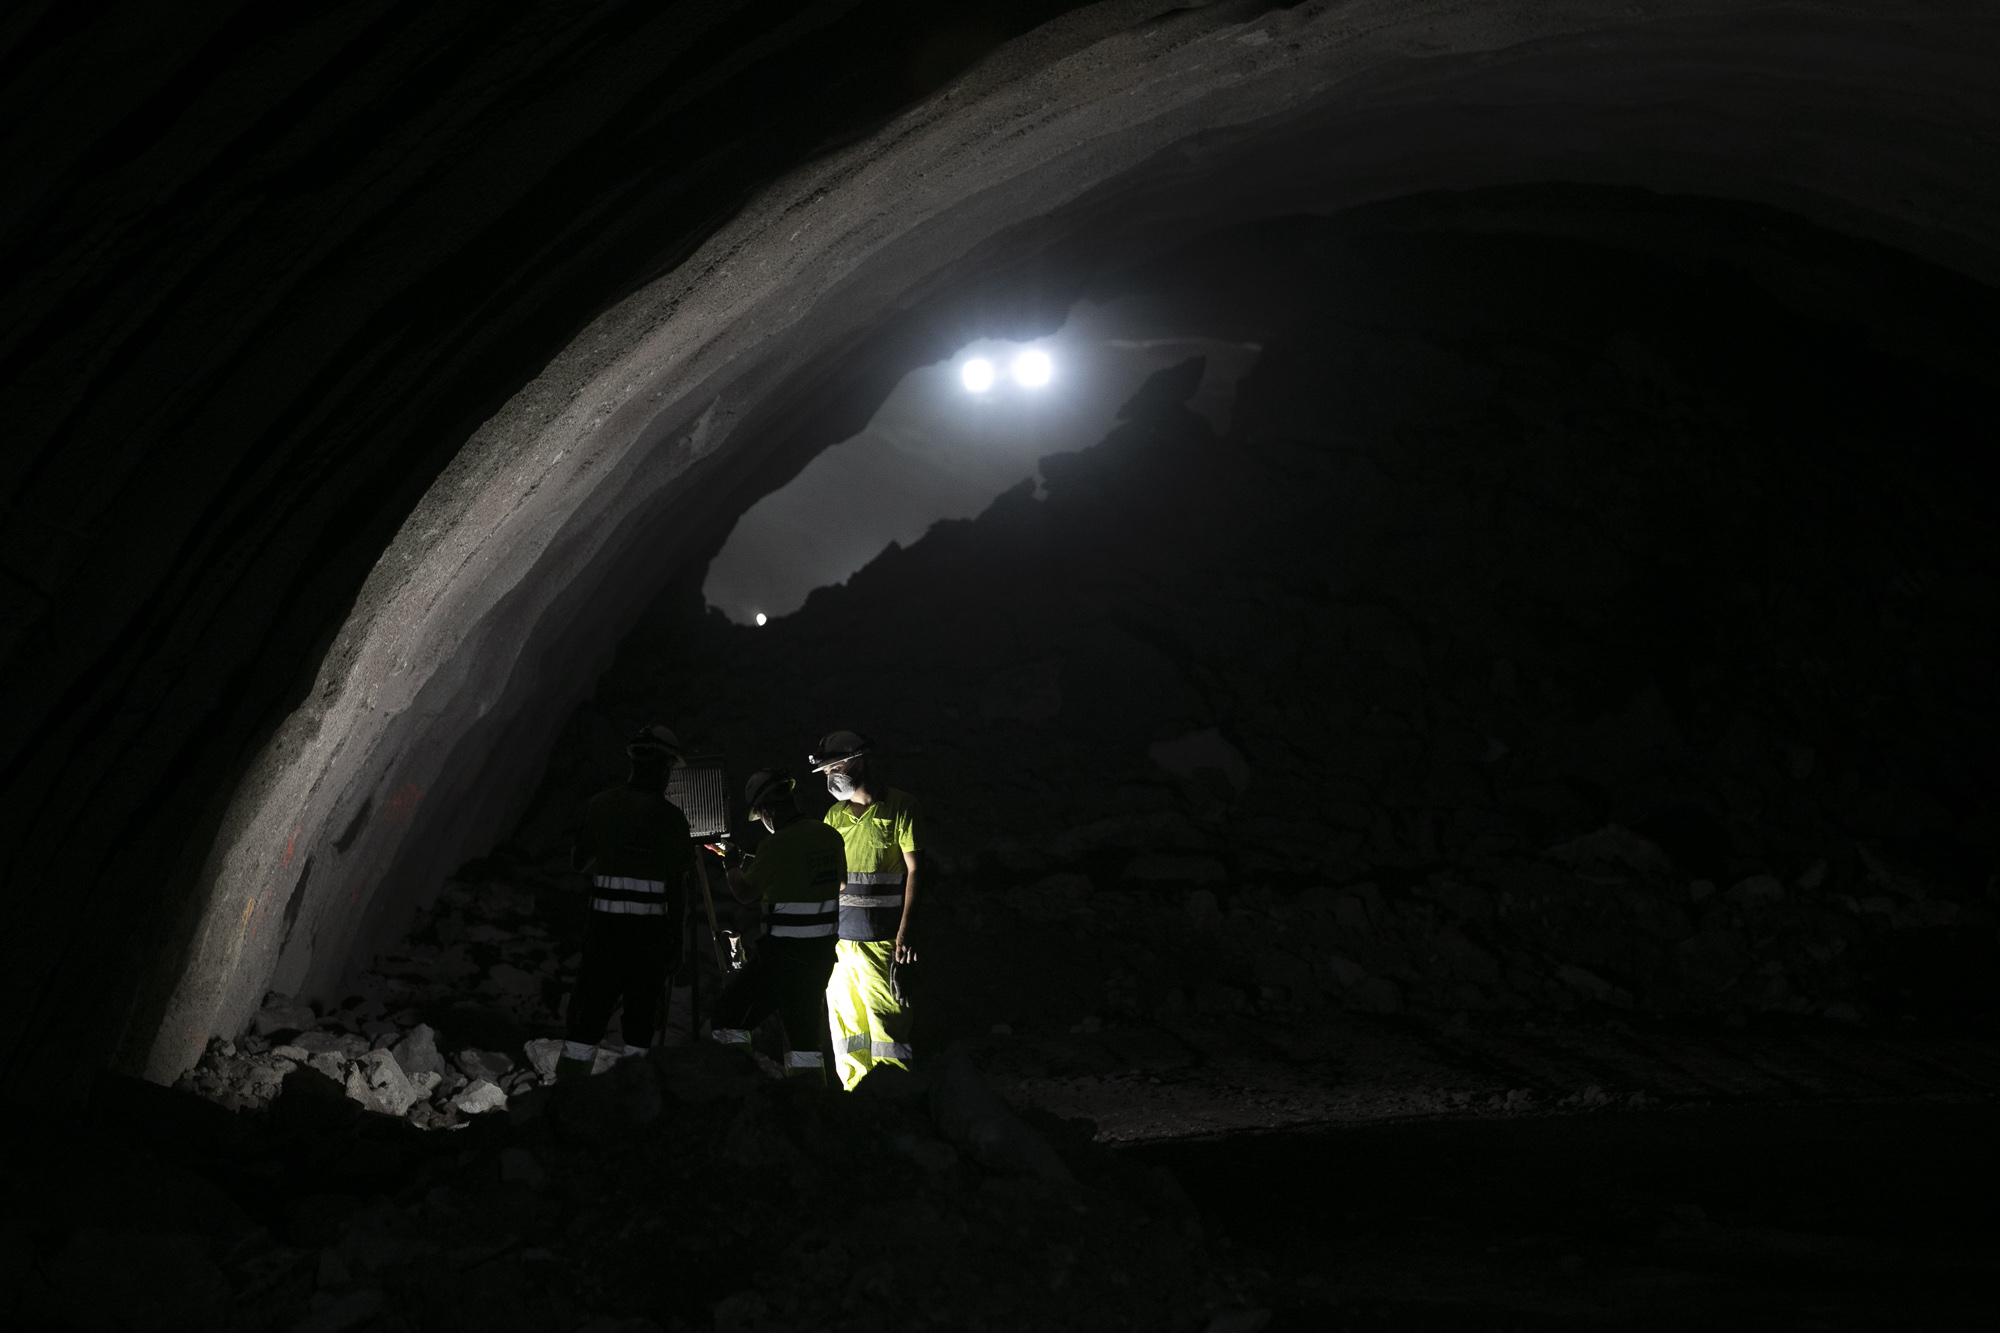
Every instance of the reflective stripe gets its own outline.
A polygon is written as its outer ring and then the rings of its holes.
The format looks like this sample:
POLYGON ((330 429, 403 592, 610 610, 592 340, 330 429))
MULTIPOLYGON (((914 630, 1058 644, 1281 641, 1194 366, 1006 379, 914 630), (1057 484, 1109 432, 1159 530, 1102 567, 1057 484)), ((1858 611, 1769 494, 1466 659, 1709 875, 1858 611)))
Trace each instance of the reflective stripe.
POLYGON ((851 1054, 870 1050, 871 1045, 870 1038, 865 1034, 854 1034, 842 1038, 840 1045, 844 1052, 851 1054))
POLYGON ((823 1054, 818 1051, 790 1051, 786 1058, 786 1066, 790 1068, 823 1068, 823 1054))
POLYGON ((721 1044, 749 1045, 751 1041, 751 1035, 748 1030, 715 1028, 712 1032, 712 1039, 721 1044))
POLYGON ((913 1058, 913 1047, 907 1043, 883 1042, 869 1042, 868 1048, 872 1057, 878 1059, 897 1059, 908 1060, 913 1058))
POLYGON ((597 875, 593 877, 595 887, 614 890, 660 895, 664 894, 666 886, 664 881, 660 881, 617 876, 597 875))
POLYGON ((635 1045, 627 1044, 624 1048, 624 1055, 629 1057, 634 1055, 643 1056, 647 1053, 648 1047, 640 1045, 635 1045))
POLYGON ((815 902, 772 902, 767 905, 770 912, 777 915, 817 915, 833 913, 839 904, 838 899, 815 902))
POLYGON ((610 914, 627 915, 664 916, 664 904, 660 902, 637 902, 619 899, 592 898, 592 910, 610 914))
POLYGON ((770 936, 781 938, 820 938, 832 936, 837 928, 831 921, 820 925, 801 926, 773 925, 768 932, 770 936))
POLYGON ((566 1040, 564 1044, 563 1053, 564 1058, 574 1060, 589 1060, 594 1058, 596 1046, 592 1044, 566 1040))
POLYGON ((848 885, 874 885, 894 883, 902 883, 906 878, 907 872, 906 868, 886 871, 868 872, 848 871, 845 877, 848 885))
POLYGON ((900 907, 903 902, 903 895, 899 893, 892 895, 859 895, 844 893, 839 898, 839 906, 846 908, 877 908, 900 907))

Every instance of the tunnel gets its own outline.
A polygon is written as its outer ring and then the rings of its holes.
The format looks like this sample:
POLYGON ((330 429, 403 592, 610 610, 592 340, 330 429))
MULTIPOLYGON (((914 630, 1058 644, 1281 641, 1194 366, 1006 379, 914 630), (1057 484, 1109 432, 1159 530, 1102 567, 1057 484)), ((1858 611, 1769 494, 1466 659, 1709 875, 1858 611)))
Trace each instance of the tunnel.
POLYGON ((1331 3, 338 4, 300 12, 213 3, 30 5, 5 22, 5 691, 6 1061, 24 1166, 7 1194, 9 1308, 36 1328, 1001 1328, 1403 1328, 1976 1325, 1991 1316, 1991 1101, 2000 1084, 2000 716, 1992 700, 2000 320, 2000 24, 1963 2, 1331 3), (736 836, 755 842, 741 786, 764 766, 801 772, 830 730, 864 732, 926 818, 913 1075, 813 1100, 773 1074, 781 1038, 724 1062, 702 1018, 730 969, 696 918, 652 1054, 553 1082, 590 901, 571 855, 587 801, 626 777, 628 738, 658 723, 722 766, 736 836), (905 511, 918 444, 960 498, 905 511), (1020 348, 1053 358, 1037 379, 1004 377, 1020 348))

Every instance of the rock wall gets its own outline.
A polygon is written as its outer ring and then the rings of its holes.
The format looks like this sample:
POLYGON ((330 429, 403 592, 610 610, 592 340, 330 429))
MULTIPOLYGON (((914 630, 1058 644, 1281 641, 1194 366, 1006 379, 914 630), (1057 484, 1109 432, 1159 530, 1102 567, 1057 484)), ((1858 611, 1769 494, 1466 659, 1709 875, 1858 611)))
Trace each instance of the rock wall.
MULTIPOLYGON (((1011 492, 975 521, 947 523, 762 630, 703 615, 686 585, 663 597, 570 727, 504 862, 554 873, 579 802, 619 772, 618 740, 641 720, 665 720, 742 771, 800 760, 815 734, 849 725, 877 737, 929 812, 936 881, 927 931, 931 1034, 1000 1023, 1054 1026, 1200 1010, 1577 1008, 1860 1017, 1990 1011, 1995 992, 1993 606, 2000 542, 1986 516, 1995 408, 1976 350, 1993 330, 1994 294, 1777 217, 1624 196, 1593 196, 1601 244, 1564 237, 1580 215, 1546 193, 1420 202, 1333 220, 1273 224, 1247 238, 1296 298, 1239 395, 1227 439, 1183 407, 1200 367, 1156 376, 1102 445, 1046 461, 1047 498, 1011 492), (1874 295, 1829 319, 1824 267, 1874 295)), ((1132 283, 1200 285, 1199 246, 1132 283)))

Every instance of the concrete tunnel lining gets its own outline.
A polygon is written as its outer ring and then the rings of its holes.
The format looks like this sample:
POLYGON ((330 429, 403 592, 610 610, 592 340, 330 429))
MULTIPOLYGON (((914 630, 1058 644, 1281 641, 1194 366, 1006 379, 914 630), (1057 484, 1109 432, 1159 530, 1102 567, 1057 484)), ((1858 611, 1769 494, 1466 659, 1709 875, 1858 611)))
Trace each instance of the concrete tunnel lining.
MULTIPOLYGON (((1770 205, 1904 249, 1991 284, 2000 273, 1992 27, 1968 41, 1965 5, 1669 3, 1610 18, 1588 2, 1517 8, 1380 2, 1253 15, 1218 6, 1147 23, 1149 5, 1104 5, 1026 37, 874 137, 771 188, 684 265, 605 314, 467 444, 384 553, 322 667, 313 694, 279 731, 237 790, 205 870, 206 911, 144 1071, 165 1082, 192 1063, 209 1035, 237 1030, 270 987, 325 997, 446 873, 506 831, 561 724, 637 612, 675 569, 710 552, 734 516, 714 504, 831 441, 828 404, 949 349, 949 339, 981 319, 967 288, 998 273, 1053 291, 1099 259, 1143 254, 1227 223, 1287 212, 1329 211, 1427 190, 1563 180, 1709 195, 1770 205)), ((1007 319, 1048 318, 1028 300, 1007 319)))

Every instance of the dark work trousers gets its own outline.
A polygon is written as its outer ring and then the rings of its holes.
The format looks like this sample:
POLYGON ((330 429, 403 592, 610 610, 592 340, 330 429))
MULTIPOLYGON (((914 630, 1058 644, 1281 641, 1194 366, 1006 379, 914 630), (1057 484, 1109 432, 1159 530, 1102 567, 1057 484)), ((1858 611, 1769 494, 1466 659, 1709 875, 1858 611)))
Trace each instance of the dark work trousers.
POLYGON ((766 935, 758 940, 754 954, 744 967, 730 975, 711 1013, 714 1029, 753 1030, 775 1011, 781 1016, 789 1047, 795 1052, 819 1052, 826 1021, 826 986, 835 961, 836 938, 785 938, 766 935))
POLYGON ((624 1005, 622 1031, 625 1045, 649 1046, 653 1043, 659 1004, 667 976, 679 960, 679 913, 652 916, 618 915, 593 911, 587 926, 579 975, 567 1012, 567 1039, 591 1046, 600 1042, 621 999, 624 1005))

